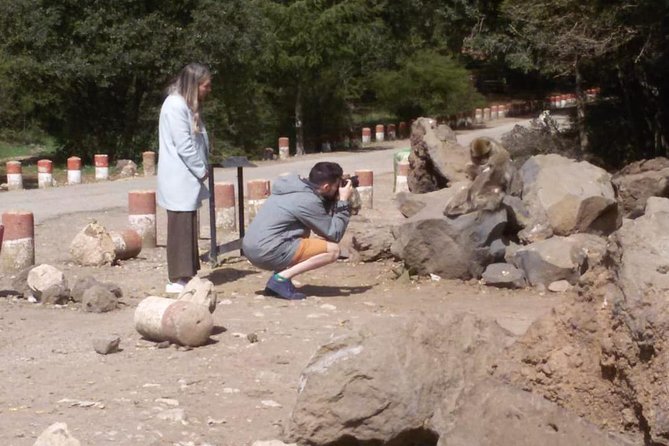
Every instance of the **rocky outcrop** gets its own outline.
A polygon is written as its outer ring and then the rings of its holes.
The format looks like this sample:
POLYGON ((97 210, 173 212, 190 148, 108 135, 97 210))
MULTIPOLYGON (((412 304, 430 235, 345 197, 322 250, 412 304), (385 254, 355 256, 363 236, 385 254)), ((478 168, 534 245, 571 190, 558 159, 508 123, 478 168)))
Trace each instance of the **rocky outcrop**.
POLYGON ((617 188, 622 204, 624 215, 628 217, 633 218, 643 214, 646 203, 649 197, 669 197, 669 159, 662 157, 634 162, 626 166, 614 176, 613 182, 617 188))

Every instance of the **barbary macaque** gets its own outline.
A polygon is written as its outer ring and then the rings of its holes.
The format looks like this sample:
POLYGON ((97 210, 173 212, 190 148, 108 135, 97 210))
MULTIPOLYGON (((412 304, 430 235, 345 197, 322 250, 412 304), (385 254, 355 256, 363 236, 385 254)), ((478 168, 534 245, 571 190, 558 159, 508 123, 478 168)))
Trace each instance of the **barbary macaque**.
POLYGON ((491 138, 480 137, 473 140, 470 145, 470 155, 471 161, 466 168, 467 174, 473 182, 470 186, 454 196, 445 209, 444 215, 453 216, 464 214, 478 210, 494 210, 499 207, 503 198, 515 175, 515 170, 511 163, 511 159, 507 150, 499 143, 491 138))

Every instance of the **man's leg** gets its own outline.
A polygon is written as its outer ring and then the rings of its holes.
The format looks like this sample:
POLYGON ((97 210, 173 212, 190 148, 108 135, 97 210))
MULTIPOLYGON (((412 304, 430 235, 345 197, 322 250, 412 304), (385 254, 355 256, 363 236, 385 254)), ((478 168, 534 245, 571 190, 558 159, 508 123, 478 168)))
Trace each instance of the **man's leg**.
POLYGON ((321 267, 335 262, 338 258, 340 254, 340 249, 338 244, 330 242, 327 242, 327 250, 325 253, 317 254, 302 261, 278 273, 282 277, 286 279, 291 279, 298 275, 321 267))

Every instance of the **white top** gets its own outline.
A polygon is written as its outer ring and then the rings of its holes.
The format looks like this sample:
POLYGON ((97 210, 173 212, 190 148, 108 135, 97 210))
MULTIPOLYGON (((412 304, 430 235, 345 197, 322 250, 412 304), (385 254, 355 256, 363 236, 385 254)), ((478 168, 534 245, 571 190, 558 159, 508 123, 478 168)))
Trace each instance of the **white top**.
POLYGON ((209 197, 209 192, 204 184, 208 163, 209 141, 203 123, 200 133, 196 133, 193 127, 193 115, 182 96, 176 93, 168 96, 161 107, 159 126, 159 150, 157 178, 157 201, 160 206, 171 211, 193 211, 200 207, 201 201, 209 197))

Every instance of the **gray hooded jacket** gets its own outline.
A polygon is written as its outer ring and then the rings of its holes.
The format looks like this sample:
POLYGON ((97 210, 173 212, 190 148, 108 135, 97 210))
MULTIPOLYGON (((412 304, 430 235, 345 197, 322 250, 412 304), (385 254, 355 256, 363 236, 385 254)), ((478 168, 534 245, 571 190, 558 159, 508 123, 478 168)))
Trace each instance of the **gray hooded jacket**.
POLYGON ((350 216, 348 202, 339 201, 333 206, 316 192, 314 185, 296 175, 281 176, 273 183, 271 195, 262 206, 246 231, 242 246, 244 254, 251 263, 260 268, 275 271, 280 271, 290 266, 299 246, 301 239, 308 236, 311 231, 329 241, 337 243, 342 239, 348 224, 350 216))

